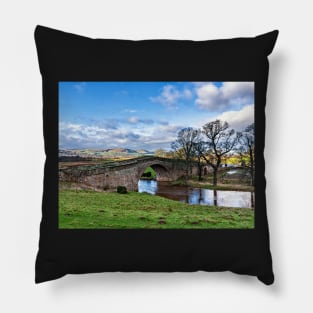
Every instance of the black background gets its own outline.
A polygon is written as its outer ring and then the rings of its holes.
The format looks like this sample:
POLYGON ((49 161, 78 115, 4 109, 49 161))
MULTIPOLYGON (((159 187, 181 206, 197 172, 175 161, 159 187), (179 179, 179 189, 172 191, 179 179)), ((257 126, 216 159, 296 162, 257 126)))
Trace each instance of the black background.
POLYGON ((254 38, 241 38, 237 39, 200 42, 159 40, 143 41, 130 41, 91 39, 37 26, 35 33, 40 69, 43 79, 43 112, 46 159, 44 178, 44 188, 39 249, 36 262, 36 282, 38 283, 60 277, 68 273, 81 273, 111 271, 219 271, 230 270, 237 273, 255 275, 266 284, 271 284, 274 279, 269 245, 268 228, 266 213, 264 163, 263 155, 265 131, 265 107, 268 66, 267 55, 271 53, 278 35, 276 31, 254 38), (256 192, 255 197, 255 228, 248 230, 241 229, 199 230, 147 230, 139 229, 117 230, 70 230, 58 229, 58 81, 255 81, 256 192))

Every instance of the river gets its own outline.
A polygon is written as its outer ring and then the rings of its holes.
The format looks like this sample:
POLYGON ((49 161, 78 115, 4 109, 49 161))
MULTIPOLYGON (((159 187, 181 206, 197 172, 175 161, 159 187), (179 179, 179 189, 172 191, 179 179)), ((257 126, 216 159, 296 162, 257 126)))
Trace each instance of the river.
POLYGON ((154 180, 139 180, 138 185, 138 192, 146 192, 155 195, 161 196, 166 198, 191 204, 214 205, 227 207, 254 208, 254 192, 238 191, 210 190, 211 189, 189 187, 179 186, 172 186, 167 182, 158 182, 154 180))

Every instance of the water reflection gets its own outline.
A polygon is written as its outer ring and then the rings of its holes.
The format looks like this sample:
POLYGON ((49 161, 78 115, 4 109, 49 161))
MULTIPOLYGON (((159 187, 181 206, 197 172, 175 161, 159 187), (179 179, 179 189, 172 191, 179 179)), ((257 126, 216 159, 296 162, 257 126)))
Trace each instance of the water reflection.
POLYGON ((213 205, 231 207, 237 207, 254 208, 254 192, 234 191, 210 190, 209 189, 178 186, 170 186, 169 183, 163 182, 159 182, 152 180, 139 180, 138 187, 138 192, 145 192, 156 195, 190 204, 213 205))

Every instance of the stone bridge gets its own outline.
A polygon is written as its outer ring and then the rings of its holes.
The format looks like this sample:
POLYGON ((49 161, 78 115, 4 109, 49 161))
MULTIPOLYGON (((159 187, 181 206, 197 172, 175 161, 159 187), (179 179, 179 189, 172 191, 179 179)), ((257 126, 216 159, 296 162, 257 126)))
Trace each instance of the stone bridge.
MULTIPOLYGON (((150 156, 152 157, 144 157, 127 160, 94 165, 83 165, 75 166, 59 169, 59 181, 63 182, 74 183, 84 188, 101 189, 99 190, 110 189, 115 189, 118 185, 126 186, 128 190, 138 190, 138 182, 147 167, 152 167, 156 173, 156 181, 174 181, 181 177, 185 174, 185 164, 183 160, 156 157, 150 156)), ((192 165, 192 175, 197 175, 197 167, 192 165)))

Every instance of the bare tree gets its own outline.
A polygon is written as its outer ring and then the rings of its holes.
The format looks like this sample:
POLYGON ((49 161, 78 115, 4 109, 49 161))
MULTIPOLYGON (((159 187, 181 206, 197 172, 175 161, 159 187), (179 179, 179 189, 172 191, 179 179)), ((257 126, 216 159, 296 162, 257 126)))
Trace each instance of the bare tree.
POLYGON ((242 166, 246 167, 249 171, 251 179, 251 185, 253 186, 255 182, 255 161, 254 150, 255 142, 254 127, 254 123, 250 125, 244 130, 245 131, 239 133, 240 135, 239 142, 240 146, 239 146, 238 150, 241 160, 242 166))
POLYGON ((185 161, 185 178, 187 181, 191 172, 191 166, 193 157, 195 140, 197 136, 197 131, 190 127, 187 128, 181 129, 178 133, 178 135, 176 141, 172 143, 172 148, 180 153, 181 153, 182 157, 185 161))
POLYGON ((206 146, 204 141, 203 140, 203 134, 201 130, 199 129, 195 130, 194 129, 195 135, 193 149, 193 156, 197 164, 198 170, 198 181, 201 181, 202 179, 203 159, 202 157, 205 153, 206 146))
POLYGON ((222 161, 222 157, 224 156, 232 150, 238 142, 239 138, 239 134, 236 134, 235 129, 229 129, 229 123, 219 120, 215 120, 215 121, 208 123, 203 126, 203 132, 207 139, 206 146, 206 152, 202 156, 206 163, 212 167, 213 171, 213 185, 216 186, 217 184, 217 176, 218 170, 222 161))

